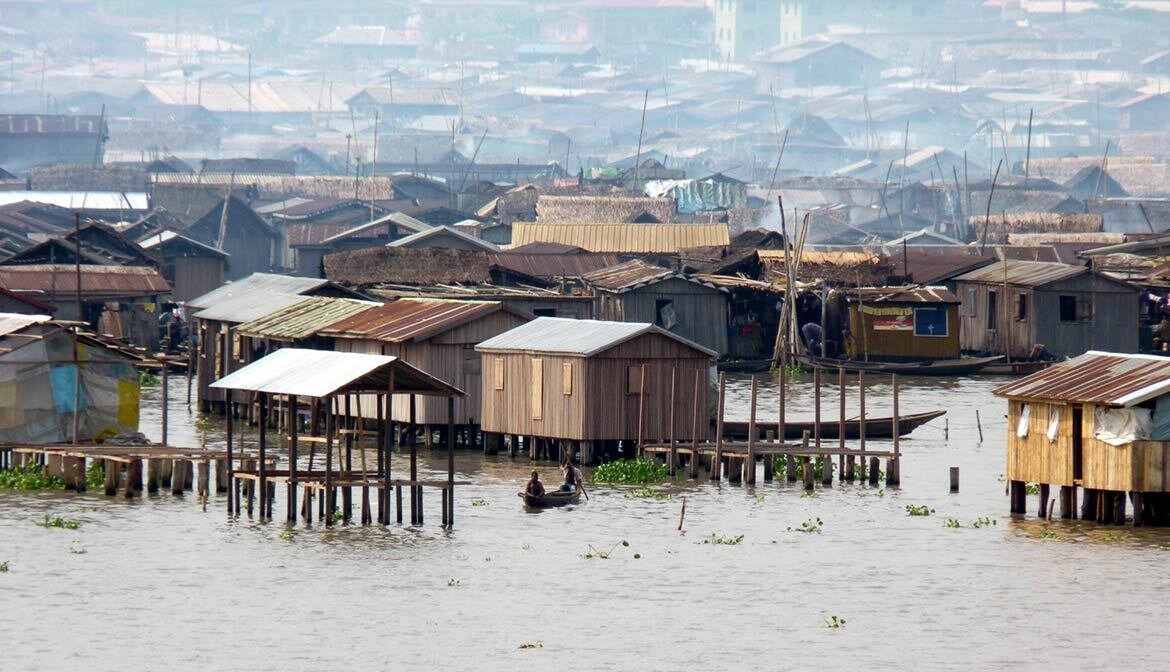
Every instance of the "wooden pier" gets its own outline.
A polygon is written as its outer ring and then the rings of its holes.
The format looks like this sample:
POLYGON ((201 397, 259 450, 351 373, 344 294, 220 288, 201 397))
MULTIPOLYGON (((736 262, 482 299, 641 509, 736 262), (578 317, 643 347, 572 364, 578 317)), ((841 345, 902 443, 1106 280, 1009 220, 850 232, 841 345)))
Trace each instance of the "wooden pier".
MULTIPOLYGON (((813 489, 814 469, 819 463, 822 484, 829 485, 833 482, 832 458, 837 457, 839 480, 850 482, 857 480, 878 484, 883 460, 886 485, 900 485, 900 431, 891 431, 892 449, 888 451, 867 450, 865 372, 857 372, 859 416, 855 419, 846 419, 847 374, 843 368, 836 371, 839 394, 835 445, 826 442, 821 430, 832 423, 822 423, 822 381, 824 370, 816 367, 813 372, 814 395, 814 418, 810 429, 802 429, 801 443, 790 443, 783 439, 790 433, 786 421, 786 373, 780 369, 777 422, 767 425, 757 422, 759 377, 751 378, 751 398, 745 440, 728 441, 725 417, 726 374, 720 373, 714 439, 679 442, 672 436, 665 441, 647 441, 639 443, 639 454, 665 458, 671 475, 685 464, 689 477, 697 478, 701 461, 708 461, 710 478, 717 481, 726 478, 729 482, 755 484, 757 479, 757 462, 763 462, 765 482, 773 479, 778 459, 783 465, 787 482, 796 482, 798 473, 803 477, 806 488, 813 489), (850 423, 859 442, 857 448, 846 447, 846 438, 850 433, 850 423)), ((891 428, 902 428, 899 410, 899 381, 896 374, 891 376, 893 402, 893 416, 883 419, 891 428)), ((693 420, 697 428, 702 419, 696 415, 693 420)))

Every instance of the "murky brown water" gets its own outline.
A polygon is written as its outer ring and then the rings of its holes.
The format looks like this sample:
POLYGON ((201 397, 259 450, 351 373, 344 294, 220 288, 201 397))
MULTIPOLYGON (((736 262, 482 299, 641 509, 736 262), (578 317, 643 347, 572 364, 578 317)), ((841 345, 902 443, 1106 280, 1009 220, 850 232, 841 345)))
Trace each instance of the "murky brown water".
MULTIPOLYGON (((809 669, 827 670, 1170 669, 1164 627, 1170 590, 1170 531, 1009 519, 1003 482, 1003 404, 989 395, 997 380, 982 378, 951 381, 903 379, 903 412, 949 408, 949 441, 939 419, 901 442, 905 457, 900 491, 838 484, 811 497, 780 481, 751 488, 685 482, 671 488, 672 500, 628 499, 620 488, 590 487, 591 501, 573 509, 526 513, 515 496, 529 463, 460 453, 457 477, 476 483, 458 490, 457 529, 439 530, 437 495, 429 501, 426 527, 298 528, 288 540, 284 524, 228 519, 221 496, 204 513, 192 497, 156 496, 133 501, 86 495, 0 493, 0 557, 11 569, 0 577, 0 670, 258 669, 514 669, 519 666, 614 670, 809 669), (83 521, 79 530, 44 529, 32 523, 46 512, 83 521), (818 516, 824 523, 820 535, 785 531, 818 516), (948 494, 949 466, 961 466, 962 493, 948 494), (745 536, 739 545, 702 544, 710 534, 745 536), (936 508, 934 517, 908 517, 903 507, 912 503, 936 508), (682 494, 687 497, 685 533, 676 531, 682 494), (589 550, 615 547, 609 559, 583 558, 589 550), (974 529, 966 525, 986 515, 996 526, 974 529), (980 445, 974 419, 979 408, 986 440, 980 445), (847 620, 840 630, 825 627, 832 615, 847 620), (943 527, 948 516, 964 523, 960 530, 943 527)), ((172 389, 172 443, 197 444, 179 380, 172 389)), ((811 409, 811 385, 800 380, 789 390, 792 409, 811 409)), ((871 386, 868 407, 875 415, 889 412, 888 385, 871 386)), ((741 378, 733 384, 732 404, 745 404, 748 388, 741 378)), ((157 409, 145 408, 142 425, 157 436, 157 409)), ((836 388, 826 384, 827 415, 835 415, 836 388)), ((761 392, 761 404, 775 408, 772 384, 761 392)), ((438 458, 424 465, 438 474, 445 464, 438 458)), ((747 417, 742 406, 728 415, 747 417)))

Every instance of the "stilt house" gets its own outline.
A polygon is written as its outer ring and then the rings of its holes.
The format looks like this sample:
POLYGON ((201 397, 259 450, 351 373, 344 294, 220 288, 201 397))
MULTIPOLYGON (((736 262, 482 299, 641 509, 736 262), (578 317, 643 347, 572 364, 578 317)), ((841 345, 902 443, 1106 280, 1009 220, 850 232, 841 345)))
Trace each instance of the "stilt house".
POLYGON ((653 438, 689 440, 697 423, 705 437, 709 420, 708 374, 716 352, 652 324, 542 317, 481 343, 476 349, 482 356, 483 432, 579 443, 584 462, 606 447, 601 443, 653 438))
POLYGON ((1050 485, 1060 487, 1061 517, 1076 518, 1077 490, 1082 488, 1081 517, 1102 522, 1124 523, 1127 494, 1134 507, 1134 524, 1170 524, 1170 360, 1164 357, 1092 351, 996 389, 993 393, 1008 400, 1008 435, 1006 477, 1010 484, 1012 513, 1026 513, 1026 483, 1039 483, 1041 509, 1048 506, 1050 485))
POLYGON ((952 292, 942 287, 906 287, 902 288, 861 288, 849 291, 849 317, 854 346, 854 359, 889 361, 915 361, 959 358, 960 351, 958 309, 960 301, 952 292))

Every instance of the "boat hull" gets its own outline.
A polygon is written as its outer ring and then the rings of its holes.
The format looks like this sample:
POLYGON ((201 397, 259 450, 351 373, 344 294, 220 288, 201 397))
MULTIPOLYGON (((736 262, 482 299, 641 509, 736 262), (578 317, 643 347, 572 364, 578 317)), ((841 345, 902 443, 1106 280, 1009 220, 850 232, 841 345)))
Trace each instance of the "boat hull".
POLYGON ((578 503, 580 499, 581 494, 580 490, 570 492, 562 492, 558 491, 548 492, 540 496, 534 496, 521 491, 516 494, 523 499, 526 507, 533 508, 553 508, 578 503))
MULTIPOLYGON (((920 426, 946 414, 946 410, 937 409, 928 412, 904 415, 898 419, 898 436, 906 436, 920 426)), ((884 417, 867 417, 865 424, 865 435, 867 439, 889 439, 894 437, 894 424, 892 416, 884 417)), ((785 439, 800 439, 806 430, 811 436, 815 435, 816 422, 812 421, 785 421, 785 439)), ((724 434, 726 438, 737 439, 747 439, 749 422, 724 420, 724 434)), ((820 424, 820 438, 825 439, 839 439, 840 422, 836 420, 823 420, 820 424)), ((850 418, 845 421, 845 439, 855 440, 861 437, 861 421, 857 418, 850 418)), ((757 429, 762 431, 775 428, 775 422, 769 423, 757 421, 757 429)))

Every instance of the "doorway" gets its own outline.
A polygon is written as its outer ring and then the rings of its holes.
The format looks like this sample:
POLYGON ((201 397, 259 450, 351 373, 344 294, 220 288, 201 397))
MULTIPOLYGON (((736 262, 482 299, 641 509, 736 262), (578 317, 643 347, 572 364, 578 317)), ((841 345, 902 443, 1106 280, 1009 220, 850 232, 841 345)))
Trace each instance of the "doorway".
POLYGON ((1072 463, 1073 477, 1074 481, 1082 479, 1082 430, 1083 410, 1081 406, 1075 406, 1072 410, 1072 463))

